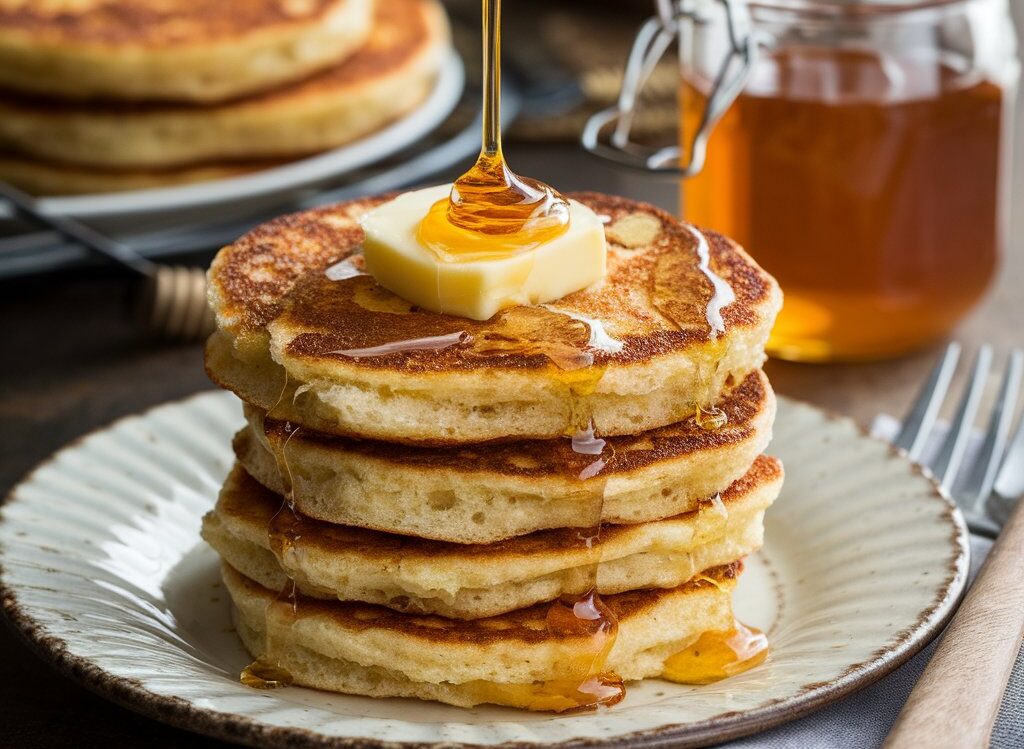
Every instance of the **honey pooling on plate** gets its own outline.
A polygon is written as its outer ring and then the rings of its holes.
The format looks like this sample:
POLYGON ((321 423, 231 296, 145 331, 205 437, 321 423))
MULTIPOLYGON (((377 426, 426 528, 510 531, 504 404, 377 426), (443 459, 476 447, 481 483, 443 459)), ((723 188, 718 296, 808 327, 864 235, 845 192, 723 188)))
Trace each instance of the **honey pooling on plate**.
POLYGON ((666 660, 662 678, 679 683, 700 685, 712 683, 741 673, 761 664, 767 656, 769 647, 766 635, 758 629, 734 621, 733 628, 727 631, 709 631, 702 634, 693 644, 666 660))
POLYGON ((454 183, 449 198, 435 202, 419 226, 418 237, 421 244, 445 260, 453 262, 475 260, 496 259, 529 250, 566 232, 569 226, 569 202, 555 190, 542 182, 515 174, 504 159, 501 141, 500 101, 500 0, 483 0, 483 143, 477 162, 454 183))

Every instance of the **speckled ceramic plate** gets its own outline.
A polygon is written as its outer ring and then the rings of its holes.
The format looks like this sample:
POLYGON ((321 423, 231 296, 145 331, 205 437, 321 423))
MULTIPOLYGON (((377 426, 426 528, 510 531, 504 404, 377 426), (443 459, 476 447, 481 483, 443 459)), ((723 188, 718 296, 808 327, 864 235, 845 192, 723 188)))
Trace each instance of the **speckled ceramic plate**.
POLYGON ((749 564, 736 595, 739 617, 770 632, 772 651, 764 666, 711 686, 688 687, 655 680, 633 685, 623 704, 594 714, 554 716, 496 708, 469 710, 416 701, 339 696, 297 688, 267 692, 242 687, 237 676, 248 659, 231 629, 227 597, 218 582, 217 557, 198 537, 201 516, 212 504, 231 460, 230 436, 242 422, 239 405, 226 393, 209 393, 123 420, 57 453, 14 489, 0 513, 0 588, 6 613, 38 653, 99 693, 142 713, 195 731, 260 746, 340 746, 395 742, 462 744, 543 743, 585 746, 611 741, 636 746, 697 746, 752 732, 802 715, 879 678, 918 651, 948 619, 963 589, 967 564, 966 532, 961 517, 924 476, 884 444, 863 436, 851 422, 781 399, 772 452, 785 460, 786 489, 768 515, 766 547, 749 564))

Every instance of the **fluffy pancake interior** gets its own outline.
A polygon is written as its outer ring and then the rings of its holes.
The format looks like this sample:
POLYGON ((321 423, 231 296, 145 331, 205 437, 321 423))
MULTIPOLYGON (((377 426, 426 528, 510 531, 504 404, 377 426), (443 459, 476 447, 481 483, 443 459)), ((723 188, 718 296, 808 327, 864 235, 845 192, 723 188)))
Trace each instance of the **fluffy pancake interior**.
MULTIPOLYGON (((594 457, 573 454, 569 440, 527 442, 446 448, 420 448, 328 437, 302 429, 288 439, 287 458, 295 505, 305 514, 324 521, 459 543, 487 543, 546 528, 581 526, 592 515, 585 507, 589 493, 576 477, 594 457)), ((691 420, 634 436, 607 439, 609 457, 603 470, 603 521, 611 523, 638 523, 691 511, 699 501, 725 489, 745 473, 770 440, 776 401, 763 373, 752 373, 719 403, 729 422, 718 430, 705 430, 691 420)), ((275 453, 280 454, 284 440, 283 425, 266 420, 260 410, 248 407, 249 427, 234 438, 237 458, 251 475, 278 494, 284 490, 275 453)))
MULTIPOLYGON (((274 660, 289 671, 298 684, 327 690, 375 696, 410 696, 468 706, 487 701, 518 706, 512 699, 518 691, 499 688, 567 677, 578 669, 580 642, 549 633, 545 624, 546 604, 474 622, 395 613, 369 605, 301 599, 292 614, 290 604, 280 616, 271 605, 277 595, 224 565, 224 581, 235 606, 236 626, 247 648, 255 655, 265 654, 269 624, 274 660)), ((728 630, 733 622, 730 597, 739 568, 738 564, 709 570, 688 583, 670 590, 629 592, 604 598, 619 619, 619 632, 606 666, 629 681, 659 675, 667 658, 692 643, 706 630, 728 630)))
POLYGON ((762 514, 778 494, 783 479, 779 461, 760 456, 748 473, 715 499, 702 502, 698 510, 664 520, 636 525, 603 527, 598 540, 590 545, 573 529, 549 530, 488 545, 461 545, 393 535, 302 519, 291 532, 293 539, 279 562, 272 551, 266 528, 283 503, 236 466, 224 487, 215 510, 204 519, 203 535, 228 563, 265 587, 280 590, 291 577, 308 596, 377 603, 399 610, 471 619, 495 615, 566 595, 583 594, 591 585, 592 565, 598 562, 597 588, 604 595, 633 589, 678 586, 703 569, 727 564, 756 550, 762 544, 762 514))

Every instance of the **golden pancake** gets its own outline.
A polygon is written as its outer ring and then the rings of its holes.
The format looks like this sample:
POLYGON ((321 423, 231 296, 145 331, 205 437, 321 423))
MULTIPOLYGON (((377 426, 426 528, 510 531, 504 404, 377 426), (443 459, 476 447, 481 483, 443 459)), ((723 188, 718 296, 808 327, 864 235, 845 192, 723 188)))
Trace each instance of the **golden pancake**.
POLYGON ((40 196, 93 194, 176 186, 239 176, 263 169, 280 166, 282 162, 221 162, 171 169, 127 170, 110 170, 77 166, 0 153, 0 181, 10 183, 31 194, 40 196))
MULTIPOLYGON (((334 148, 373 132, 419 105, 428 95, 448 46, 448 25, 442 8, 433 0, 390 0, 377 4, 374 27, 366 43, 354 55, 305 81, 263 94, 211 106, 172 104, 60 103, 13 96, 0 98, 0 147, 38 162, 34 171, 23 165, 22 185, 47 193, 113 189, 130 189, 147 179, 156 184, 179 184, 204 169, 229 168, 232 161, 277 160, 299 157, 334 148), (65 189, 46 172, 72 171, 76 167, 73 185, 65 189)), ((19 174, 8 164, 7 173, 19 174)))
POLYGON ((286 435, 284 423, 264 418, 262 411, 246 407, 251 426, 235 435, 234 445, 237 458, 251 475, 279 495, 285 491, 279 459, 284 449, 294 503, 299 512, 324 521, 459 543, 487 543, 546 528, 591 526, 598 522, 596 502, 600 502, 601 521, 609 523, 636 523, 664 518, 693 510, 700 501, 722 491, 746 473, 756 457, 769 445, 776 400, 762 372, 752 373, 716 405, 728 419, 719 429, 705 429, 692 419, 632 436, 609 437, 602 456, 575 453, 569 439, 469 445, 453 448, 424 448, 329 436, 303 429, 286 435), (579 475, 599 459, 604 463, 594 479, 603 482, 598 492, 593 482, 580 482, 579 475))
POLYGON ((762 542, 764 511, 777 496, 782 484, 782 466, 774 459, 761 457, 745 476, 713 500, 706 500, 692 512, 659 521, 632 525, 604 525, 596 535, 569 528, 542 531, 495 544, 461 545, 382 533, 310 520, 285 508, 281 497, 266 490, 236 465, 225 484, 215 509, 203 519, 203 536, 229 565, 267 588, 280 591, 291 578, 306 596, 381 604, 397 610, 468 619, 488 617, 566 596, 580 596, 594 586, 603 595, 636 589, 677 587, 704 569, 728 564, 757 550, 762 542))
POLYGON ((370 30, 373 0, 0 0, 0 86, 31 93, 68 98, 166 99, 211 102, 260 91, 298 79, 344 59, 362 44, 370 30))
MULTIPOLYGON (((572 706, 550 701, 538 705, 539 682, 570 678, 580 669, 580 651, 589 645, 587 638, 561 636, 548 630, 546 619, 549 606, 544 604, 475 622, 397 613, 383 607, 300 598, 294 608, 289 600, 274 603, 277 594, 244 577, 226 564, 222 576, 235 606, 235 625, 248 650, 287 670, 297 684, 325 690, 378 697, 399 696, 434 700, 467 707, 485 702, 521 707, 559 710, 572 706)), ((605 665, 628 681, 662 674, 665 660, 697 640, 704 631, 728 631, 733 625, 730 596, 740 565, 711 569, 678 588, 620 593, 603 599, 619 620, 618 634, 605 665)))
POLYGON ((558 438, 591 422, 600 436, 632 434, 682 421, 762 365, 764 343, 782 299, 777 285, 738 245, 715 233, 696 230, 654 206, 594 192, 572 196, 607 218, 608 274, 605 280, 545 307, 512 307, 483 322, 423 311, 380 287, 366 274, 331 281, 327 269, 357 253, 363 236, 357 219, 384 198, 359 200, 283 217, 257 228, 217 254, 209 273, 210 300, 220 327, 207 344, 206 368, 212 379, 273 416, 323 432, 402 443, 438 445, 483 441, 558 438), (736 298, 720 311, 724 331, 718 334, 712 324, 714 289, 709 270, 729 284, 736 298), (444 347, 403 349, 380 355, 366 354, 366 349, 443 336, 458 342, 444 347), (578 316, 596 319, 623 347, 615 352, 590 346, 591 327, 578 316))

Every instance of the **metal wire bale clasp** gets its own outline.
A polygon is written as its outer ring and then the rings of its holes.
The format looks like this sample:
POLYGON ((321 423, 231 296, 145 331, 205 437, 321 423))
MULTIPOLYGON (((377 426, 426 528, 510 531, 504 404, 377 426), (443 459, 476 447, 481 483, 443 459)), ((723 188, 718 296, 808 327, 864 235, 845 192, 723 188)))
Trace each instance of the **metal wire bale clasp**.
POLYGON ((593 115, 586 121, 581 137, 582 146, 591 153, 627 167, 674 177, 690 177, 699 173, 705 162, 708 139, 714 127, 744 88, 756 64, 759 48, 766 40, 752 30, 744 0, 657 0, 657 14, 646 21, 639 30, 627 60, 621 90, 616 104, 593 115), (640 93, 658 63, 672 44, 679 39, 683 23, 707 24, 707 10, 712 4, 723 5, 729 48, 715 78, 698 126, 688 149, 689 162, 682 165, 683 149, 678 145, 657 149, 646 147, 629 140, 640 93), (601 134, 610 125, 614 125, 607 143, 601 140, 601 134))

